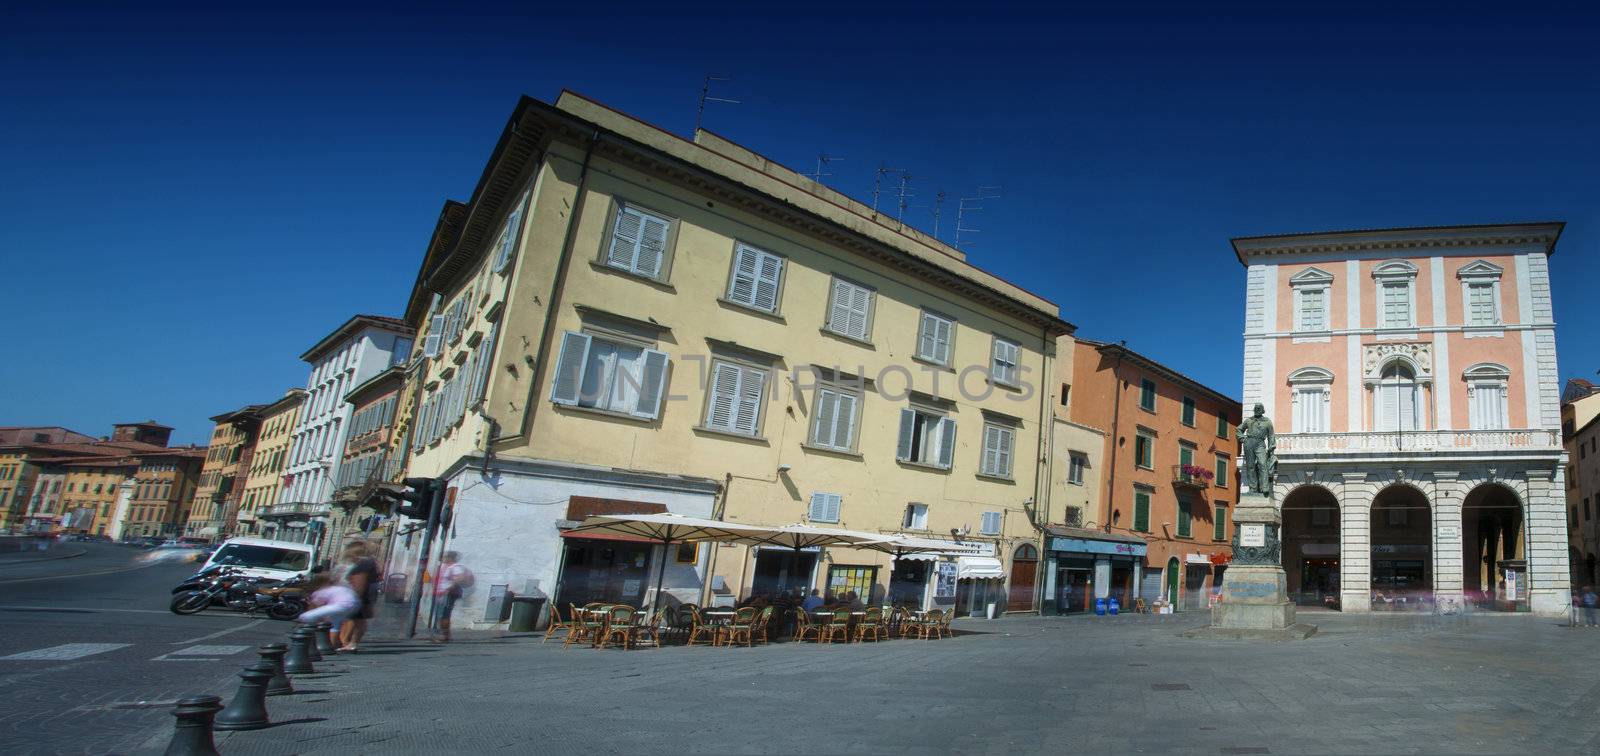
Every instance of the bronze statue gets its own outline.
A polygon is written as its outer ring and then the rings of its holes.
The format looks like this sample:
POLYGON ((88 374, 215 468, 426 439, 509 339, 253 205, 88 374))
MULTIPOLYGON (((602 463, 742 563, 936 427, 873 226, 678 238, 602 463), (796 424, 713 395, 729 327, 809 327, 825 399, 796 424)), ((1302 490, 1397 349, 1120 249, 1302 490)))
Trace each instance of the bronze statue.
POLYGON ((1277 462, 1275 452, 1276 440, 1272 422, 1266 417, 1263 404, 1256 403, 1251 416, 1238 426, 1238 436, 1242 445, 1242 469, 1240 478, 1248 491, 1271 497, 1277 462))

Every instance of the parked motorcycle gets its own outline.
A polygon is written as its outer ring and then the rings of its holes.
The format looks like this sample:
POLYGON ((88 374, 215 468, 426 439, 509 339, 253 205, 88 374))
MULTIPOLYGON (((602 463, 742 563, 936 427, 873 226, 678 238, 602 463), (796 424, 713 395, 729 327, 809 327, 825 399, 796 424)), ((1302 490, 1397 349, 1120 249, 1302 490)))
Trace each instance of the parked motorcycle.
POLYGON ((195 614, 213 605, 221 605, 234 610, 250 614, 260 611, 275 619, 293 619, 306 610, 306 591, 300 578, 281 581, 242 575, 236 569, 224 567, 204 570, 188 579, 174 589, 169 609, 176 614, 185 615, 195 614))

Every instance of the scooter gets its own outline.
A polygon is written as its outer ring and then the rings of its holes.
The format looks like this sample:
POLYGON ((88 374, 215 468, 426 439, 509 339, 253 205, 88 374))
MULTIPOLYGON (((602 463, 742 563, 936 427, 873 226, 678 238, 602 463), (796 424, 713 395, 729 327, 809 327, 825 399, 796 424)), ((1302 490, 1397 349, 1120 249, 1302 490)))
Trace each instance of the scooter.
POLYGON ((307 609, 307 592, 302 578, 296 576, 275 585, 263 587, 257 587, 255 595, 255 606, 249 611, 262 610, 272 619, 293 620, 307 609))
MULTIPOLYGON (((224 603, 239 610, 242 597, 235 591, 235 587, 248 580, 237 575, 237 571, 230 568, 204 570, 175 588, 169 608, 174 614, 187 615, 195 614, 217 603, 224 603)), ((255 587, 250 585, 248 597, 253 607, 255 587)))

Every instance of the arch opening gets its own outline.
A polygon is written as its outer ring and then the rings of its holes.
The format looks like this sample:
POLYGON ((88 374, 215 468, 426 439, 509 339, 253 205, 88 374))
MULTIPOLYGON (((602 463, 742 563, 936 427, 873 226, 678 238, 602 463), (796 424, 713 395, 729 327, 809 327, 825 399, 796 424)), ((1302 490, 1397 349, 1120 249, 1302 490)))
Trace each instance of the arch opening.
POLYGON ((1319 486, 1307 485, 1294 489, 1285 497, 1282 508, 1281 549, 1281 562, 1285 572, 1289 599, 1298 605, 1338 609, 1340 600, 1340 521, 1338 501, 1332 492, 1319 486))
POLYGON ((1432 510, 1427 498, 1421 491, 1406 485, 1394 485, 1378 493, 1373 502, 1371 518, 1371 604, 1374 611, 1430 610, 1433 599, 1432 510))
POLYGON ((1463 590, 1468 600, 1480 608, 1507 611, 1527 610, 1528 592, 1523 513, 1520 500, 1515 492, 1503 485, 1491 483, 1475 487, 1463 500, 1462 523, 1463 569, 1463 590))

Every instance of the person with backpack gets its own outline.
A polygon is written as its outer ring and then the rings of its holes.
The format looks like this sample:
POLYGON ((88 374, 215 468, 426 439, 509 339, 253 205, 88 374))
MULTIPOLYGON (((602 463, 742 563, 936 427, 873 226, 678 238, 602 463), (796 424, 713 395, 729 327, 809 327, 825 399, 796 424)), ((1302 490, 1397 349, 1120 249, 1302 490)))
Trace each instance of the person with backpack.
POLYGON ((451 617, 455 605, 475 582, 475 577, 470 569, 459 563, 459 554, 454 551, 445 551, 441 559, 442 563, 434 587, 434 597, 440 634, 432 640, 437 644, 451 641, 451 617))
POLYGON ((1600 605, 1600 600, 1592 586, 1584 585, 1580 595, 1581 603, 1583 607, 1584 623, 1588 626, 1593 627, 1597 625, 1597 605, 1600 605))

